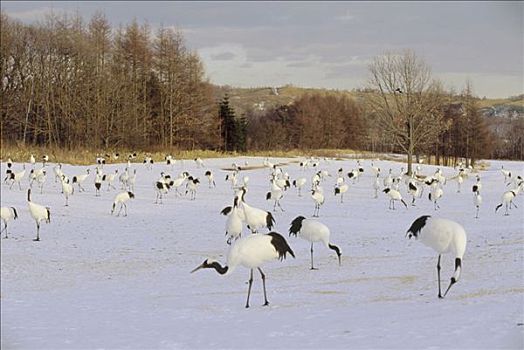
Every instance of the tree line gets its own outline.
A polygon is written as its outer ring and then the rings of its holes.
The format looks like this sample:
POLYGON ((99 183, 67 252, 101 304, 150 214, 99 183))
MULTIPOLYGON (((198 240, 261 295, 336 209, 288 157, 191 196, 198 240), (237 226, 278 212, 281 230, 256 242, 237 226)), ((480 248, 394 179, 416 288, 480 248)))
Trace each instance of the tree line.
POLYGON ((348 149, 406 153, 410 164, 421 156, 431 156, 440 164, 450 165, 465 157, 468 165, 481 158, 497 156, 523 158, 520 128, 509 127, 504 133, 495 133, 480 113, 469 82, 460 94, 444 90, 439 82, 432 78, 429 66, 411 51, 378 56, 369 67, 370 79, 367 87, 359 95, 331 91, 306 94, 285 105, 271 106, 262 110, 252 109, 237 115, 227 95, 217 97, 215 87, 207 80, 200 56, 187 48, 182 34, 176 29, 161 27, 153 33, 149 26, 135 22, 113 29, 102 13, 97 13, 86 23, 80 16, 50 15, 42 22, 28 25, 11 19, 2 12, 1 30, 0 72, 2 76, 1 135, 2 142, 42 146, 55 146, 73 149, 80 146, 101 149, 131 148, 144 150, 159 149, 209 149, 230 152, 243 152, 251 150, 326 149, 348 149), (514 138, 510 145, 500 140, 504 137, 514 138))
POLYGON ((72 148, 88 144, 95 148, 124 147, 144 148, 152 146, 190 148, 212 148, 220 137, 218 130, 219 121, 216 111, 212 87, 204 78, 205 73, 198 55, 187 48, 182 35, 174 29, 162 27, 153 34, 147 24, 139 25, 136 21, 113 30, 103 13, 96 13, 87 24, 78 15, 74 17, 50 15, 40 23, 28 25, 17 22, 1 13, 1 35, 0 70, 2 78, 2 140, 18 141, 23 144, 53 146, 72 148))

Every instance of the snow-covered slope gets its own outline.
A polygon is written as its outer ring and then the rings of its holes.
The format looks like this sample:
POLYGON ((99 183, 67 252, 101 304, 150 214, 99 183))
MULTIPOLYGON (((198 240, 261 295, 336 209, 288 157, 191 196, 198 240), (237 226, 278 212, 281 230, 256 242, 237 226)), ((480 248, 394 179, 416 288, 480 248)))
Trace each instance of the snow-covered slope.
MULTIPOLYGON (((331 229, 331 240, 342 250, 342 264, 339 268, 335 253, 320 244, 315 244, 315 271, 310 270, 310 247, 308 242, 288 235, 289 224, 297 215, 311 217, 315 206, 308 190, 300 198, 293 187, 286 191, 280 203, 286 212, 274 211, 277 232, 285 236, 297 256, 263 265, 270 305, 264 308, 260 275, 255 270, 250 309, 244 308, 250 270, 240 267, 227 277, 210 270, 190 271, 209 257, 225 262, 229 248, 224 237, 226 217, 219 214, 223 207, 233 204, 233 192, 222 168, 248 161, 250 165, 262 164, 263 158, 230 158, 226 159, 205 159, 206 168, 198 168, 194 162, 177 163, 174 168, 155 163, 151 172, 137 162, 136 197, 128 202, 128 217, 110 216, 110 209, 117 190, 108 191, 105 183, 100 197, 95 197, 93 165, 89 177, 83 185, 88 191, 74 193, 66 208, 60 185, 53 180, 53 164, 49 164, 43 195, 34 187, 32 201, 51 207, 51 224, 42 224, 40 232, 41 242, 33 242, 37 228, 29 213, 26 200, 27 178, 22 181, 22 190, 2 183, 1 204, 18 208, 19 219, 9 223, 9 239, 1 239, 1 349, 45 349, 260 348, 282 349, 325 348, 524 348, 524 235, 523 194, 518 195, 509 216, 504 216, 504 208, 494 212, 503 192, 509 189, 500 170, 501 165, 517 174, 523 175, 524 163, 491 161, 491 169, 481 172, 483 204, 476 220, 471 188, 476 178, 471 174, 458 194, 456 181, 447 182, 438 212, 427 198, 427 187, 415 207, 396 204, 397 210, 388 210, 388 198, 382 191, 375 200, 370 160, 363 160, 364 173, 355 184, 345 175, 350 187, 342 204, 333 191, 337 170, 342 167, 345 174, 357 166, 356 161, 320 161, 319 168, 302 171, 296 162, 281 166, 294 179, 300 176, 308 177, 307 189, 311 187, 311 176, 322 168, 332 174, 322 184, 326 200, 320 211, 320 220, 331 229), (468 235, 468 246, 462 265, 462 277, 444 300, 439 300, 436 273, 437 253, 416 241, 407 239, 404 234, 415 219, 426 214, 452 219, 463 225, 468 235), (155 204, 155 183, 162 170, 176 177, 184 169, 201 180, 195 201, 169 193, 161 204, 155 204), (208 188, 204 172, 209 169, 215 173, 216 188, 208 188)), ((250 177, 246 203, 271 211, 274 203, 264 199, 270 187, 268 168, 239 172, 250 177)), ((454 270, 454 256, 444 255, 442 259, 442 284, 445 289, 454 270)), ((385 177, 390 167, 398 175, 403 164, 375 160, 385 177)), ((83 173, 87 167, 63 165, 63 171, 71 177, 83 173)), ((124 170, 125 163, 104 166, 105 173, 124 170)), ((436 166, 422 166, 423 174, 434 174, 436 166)), ((452 177, 458 172, 451 168, 442 168, 445 176, 452 177)), ((409 206, 411 199, 402 183, 400 190, 409 206)), ((273 162, 287 163, 288 159, 273 158, 273 162)), ((22 168, 21 164, 14 164, 15 172, 22 168)), ((5 175, 6 165, 2 163, 1 173, 5 175)))

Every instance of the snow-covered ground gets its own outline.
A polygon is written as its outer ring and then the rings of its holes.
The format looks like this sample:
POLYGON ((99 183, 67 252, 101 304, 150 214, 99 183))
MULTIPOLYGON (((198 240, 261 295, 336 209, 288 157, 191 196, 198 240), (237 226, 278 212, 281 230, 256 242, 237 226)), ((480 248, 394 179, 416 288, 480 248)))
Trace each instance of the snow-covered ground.
MULTIPOLYGON (((327 198, 318 219, 331 228, 331 241, 340 247, 343 255, 340 268, 333 251, 317 244, 315 250, 315 264, 318 270, 310 271, 309 242, 288 235, 289 223, 298 215, 309 217, 313 214, 314 204, 308 191, 300 198, 293 187, 287 191, 281 203, 286 212, 275 211, 276 230, 285 236, 297 256, 263 265, 270 305, 264 308, 261 279, 255 270, 250 309, 244 309, 249 271, 241 266, 228 276, 221 276, 212 269, 189 273, 207 257, 225 262, 228 250, 224 229, 226 219, 219 211, 233 202, 233 192, 222 168, 248 160, 250 165, 262 164, 263 158, 231 158, 227 159, 205 159, 205 168, 198 168, 194 162, 177 163, 173 169, 163 164, 155 164, 151 172, 140 163, 132 164, 137 170, 136 198, 128 203, 129 217, 111 217, 110 211, 115 192, 104 185, 101 197, 94 196, 94 165, 85 185, 87 192, 75 192, 66 208, 60 185, 53 181, 53 164, 48 164, 48 174, 43 195, 34 187, 32 201, 51 207, 51 224, 42 224, 40 232, 41 242, 33 242, 37 230, 26 206, 27 177, 22 183, 22 190, 2 183, 1 204, 18 208, 19 220, 9 223, 9 239, 1 239, 1 349, 38 349, 269 348, 273 349, 384 348, 524 348, 524 235, 523 194, 518 195, 509 216, 504 216, 504 207, 495 214, 494 209, 506 187, 500 168, 511 169, 514 174, 523 174, 524 162, 490 161, 491 169, 481 172, 484 203, 476 220, 471 187, 476 177, 470 176, 458 194, 456 181, 445 185, 439 211, 435 211, 425 189, 423 197, 407 209, 398 203, 395 210, 388 210, 388 198, 381 191, 377 199, 373 198, 371 160, 363 160, 364 174, 355 185, 345 176, 350 186, 342 204, 333 191, 337 170, 342 167, 345 174, 357 165, 355 160, 320 162, 319 169, 326 169, 332 174, 322 184, 327 198), (437 299, 436 252, 404 235, 414 219, 425 214, 452 219, 463 225, 468 235, 468 244, 460 280, 443 300, 437 299), (200 178, 201 182, 195 201, 169 193, 162 204, 155 204, 154 182, 162 170, 177 176, 183 169, 200 178), (215 173, 216 188, 209 188, 204 173, 208 168, 215 173)), ((271 211, 273 203, 264 199, 269 187, 269 169, 263 168, 239 173, 250 177, 246 203, 271 211)), ((454 270, 454 256, 444 255, 442 259, 442 284, 445 289, 454 270)), ((293 179, 306 175, 310 188, 314 169, 302 171, 296 162, 282 167, 293 179)), ((403 164, 375 160, 385 177, 390 167, 398 174, 403 164)), ((63 171, 70 176, 83 173, 87 167, 63 165, 63 171)), ((124 170, 125 163, 104 166, 105 173, 124 170)), ((423 174, 434 174, 436 167, 422 166, 423 174)), ((449 178, 457 173, 453 168, 441 168, 449 178)), ((408 205, 411 200, 402 184, 401 190, 408 205)), ((13 167, 18 172, 23 167, 17 163, 13 167)), ((6 166, 3 162, 0 173, 5 174, 6 166)), ((273 163, 289 160, 272 158, 273 163)))

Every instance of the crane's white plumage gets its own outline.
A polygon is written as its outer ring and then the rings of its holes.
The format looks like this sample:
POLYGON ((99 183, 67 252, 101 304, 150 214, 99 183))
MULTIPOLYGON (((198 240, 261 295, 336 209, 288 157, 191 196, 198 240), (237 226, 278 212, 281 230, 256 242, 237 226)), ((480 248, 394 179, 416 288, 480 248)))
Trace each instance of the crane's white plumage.
POLYGON ((65 206, 68 206, 68 202, 69 196, 70 196, 74 193, 74 189, 68 178, 64 175, 62 175, 62 184, 61 182, 62 189, 62 193, 64 194, 66 201, 65 206))
POLYGON ((79 175, 73 176, 73 185, 76 183, 78 186, 78 191, 80 192, 85 191, 85 188, 82 187, 82 185, 89 175, 89 169, 86 169, 86 170, 85 174, 81 174, 79 175))
POLYGON ((205 175, 208 179, 208 184, 209 188, 217 187, 216 186, 216 184, 214 180, 214 176, 212 172, 209 170, 207 170, 205 174, 205 175))
POLYGON ((226 226, 226 230, 225 234, 228 236, 227 243, 231 245, 232 239, 236 240, 240 238, 242 233, 244 216, 242 209, 239 208, 239 197, 235 195, 233 206, 224 208, 221 213, 227 216, 226 226))
POLYGON ((349 187, 349 185, 344 183, 344 184, 339 185, 336 187, 335 188, 334 192, 335 196, 338 194, 342 195, 341 196, 341 203, 343 203, 343 199, 344 193, 346 193, 348 191, 349 187))
POLYGON ((438 206, 438 201, 443 195, 443 190, 440 186, 436 185, 438 186, 432 186, 432 190, 431 191, 428 195, 429 200, 433 202, 434 204, 434 210, 436 210, 440 208, 439 204, 438 206))
POLYGON ((302 197, 301 190, 307 182, 307 180, 305 177, 301 177, 293 181, 293 187, 294 185, 297 189, 299 198, 300 197, 302 197))
POLYGON ((283 236, 275 232, 271 232, 267 234, 257 235, 251 235, 236 241, 232 246, 228 254, 226 266, 221 266, 219 262, 207 258, 203 263, 190 272, 192 273, 203 268, 213 268, 220 274, 224 275, 232 273, 238 265, 250 269, 250 274, 248 294, 245 308, 249 308, 249 301, 253 278, 253 269, 257 268, 260 272, 263 283, 264 297, 264 306, 270 305, 267 298, 265 283, 265 276, 260 266, 267 262, 279 259, 283 260, 288 252, 292 257, 295 257, 294 253, 283 236))
POLYGON ((313 217, 318 217, 319 213, 320 207, 324 204, 325 198, 319 186, 315 187, 317 188, 311 191, 311 197, 315 204, 315 208, 314 210, 313 217))
POLYGON ((395 206, 394 205, 395 201, 399 201, 403 203, 407 209, 407 205, 403 199, 399 191, 389 188, 387 188, 382 191, 387 194, 390 200, 389 203, 389 209, 395 210, 395 206))
POLYGON ((28 203, 28 207, 29 211, 37 226, 37 237, 33 241, 38 241, 40 240, 39 236, 39 232, 40 226, 41 221, 45 221, 46 223, 50 223, 50 208, 35 203, 31 201, 31 189, 28 189, 27 199, 28 203))
POLYGON ((248 205, 245 201, 246 188, 242 188, 239 194, 241 199, 240 203, 240 207, 244 214, 244 220, 248 228, 253 233, 257 233, 259 228, 267 227, 268 231, 272 229, 275 223, 274 217, 271 212, 267 211, 248 205))
POLYGON ((24 178, 26 170, 25 167, 25 163, 23 166, 23 170, 19 172, 11 172, 10 174, 10 178, 9 178, 11 181, 10 189, 12 189, 13 185, 16 183, 18 183, 20 191, 21 189, 22 191, 21 184, 21 180, 24 178))
POLYGON ((338 247, 330 243, 330 231, 327 226, 319 221, 312 219, 307 219, 302 216, 297 216, 291 223, 289 230, 289 236, 294 235, 310 242, 311 244, 311 270, 314 270, 313 257, 313 244, 316 242, 321 242, 328 248, 334 250, 337 255, 340 266, 341 260, 341 253, 338 247))
POLYGON ((272 200, 274 201, 274 205, 273 209, 275 212, 277 204, 281 211, 284 211, 280 203, 280 201, 283 197, 283 189, 277 185, 276 181, 274 179, 272 180, 271 181, 271 190, 266 195, 266 200, 272 200))
POLYGON ((505 214, 503 215, 508 216, 509 214, 508 208, 509 210, 513 206, 517 207, 513 202, 513 201, 517 194, 517 190, 512 190, 510 191, 505 191, 501 197, 501 202, 500 204, 496 206, 495 212, 497 212, 499 208, 503 205, 505 205, 505 214))
POLYGON ((4 238, 8 239, 8 222, 12 220, 16 220, 18 218, 18 214, 16 208, 12 207, 1 207, 0 210, 0 217, 4 224, 4 229, 3 227, 2 231, 6 230, 5 236, 4 238))
POLYGON ((124 216, 127 216, 127 207, 126 203, 129 199, 134 198, 135 198, 134 194, 132 192, 126 191, 127 192, 122 192, 116 195, 112 206, 111 214, 112 216, 116 208, 116 206, 120 204, 120 207, 117 216, 119 216, 123 208, 124 210, 124 216))
POLYGON ((481 184, 480 183, 480 179, 481 178, 477 177, 477 182, 472 188, 474 196, 473 197, 473 202, 475 206, 476 210, 476 217, 474 218, 478 218, 478 217, 480 206, 482 203, 482 197, 480 193, 481 184))
POLYGON ((459 224, 450 220, 439 218, 433 218, 430 216, 426 215, 420 217, 413 222, 406 234, 409 238, 414 237, 425 245, 434 249, 439 255, 437 264, 438 282, 439 292, 438 297, 441 298, 445 297, 452 285, 456 283, 460 278, 463 256, 466 249, 467 239, 465 229, 459 224), (451 253, 455 258, 455 271, 448 287, 443 297, 441 293, 440 276, 440 262, 441 254, 451 253))

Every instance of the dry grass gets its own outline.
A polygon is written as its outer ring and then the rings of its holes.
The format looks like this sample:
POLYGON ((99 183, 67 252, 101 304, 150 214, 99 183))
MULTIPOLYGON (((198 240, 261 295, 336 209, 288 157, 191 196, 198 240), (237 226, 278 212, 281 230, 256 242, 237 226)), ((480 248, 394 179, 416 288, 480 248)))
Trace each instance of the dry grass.
MULTIPOLYGON (((208 150, 192 150, 162 149, 155 147, 150 150, 140 151, 125 149, 118 150, 120 157, 117 161, 106 159, 107 163, 116 162, 120 163, 127 160, 127 156, 132 153, 137 152, 137 157, 134 162, 142 162, 144 156, 147 154, 151 156, 155 162, 159 162, 164 161, 165 154, 170 154, 176 159, 192 160, 198 157, 205 159, 213 158, 250 157, 289 158, 320 157, 328 157, 336 160, 359 159, 377 159, 401 162, 405 162, 404 157, 392 157, 382 154, 378 154, 367 151, 359 151, 347 149, 327 149, 305 150, 296 149, 284 151, 280 150, 266 151, 253 151, 244 153, 236 152, 223 152, 208 150)), ((41 161, 41 157, 45 154, 49 155, 50 162, 77 165, 87 165, 94 164, 96 157, 98 153, 104 155, 113 153, 111 151, 94 150, 89 148, 81 148, 74 150, 69 150, 56 147, 36 147, 8 144, 2 143, 0 150, 0 160, 5 161, 9 158, 16 162, 29 162, 30 155, 33 154, 37 161, 41 161)), ((478 161, 475 167, 476 170, 485 170, 489 168, 490 164, 486 161, 478 161)), ((429 160, 424 158, 426 164, 435 164, 433 157, 429 160)), ((288 163, 299 162, 298 158, 297 160, 288 162, 288 163)))
POLYGON ((514 98, 498 99, 482 99, 478 100, 478 104, 479 108, 489 107, 493 106, 504 105, 509 105, 513 106, 522 107, 524 108, 524 95, 519 97, 514 98))
MULTIPOLYGON (((350 150, 336 150, 330 149, 308 150, 301 150, 297 149, 285 151, 278 150, 272 151, 255 151, 243 153, 235 152, 223 152, 208 150, 190 150, 162 149, 155 147, 149 150, 144 150, 140 151, 128 149, 108 150, 99 150, 88 148, 79 148, 75 150, 71 150, 55 147, 47 147, 27 146, 2 143, 0 150, 0 158, 3 162, 9 158, 16 162, 28 162, 32 153, 39 162, 45 153, 50 157, 50 162, 77 165, 85 165, 94 164, 97 154, 111 154, 115 151, 119 152, 120 158, 116 162, 122 162, 127 160, 127 155, 136 152, 137 154, 136 162, 141 162, 146 154, 150 155, 155 162, 163 161, 166 154, 170 154, 176 159, 194 159, 198 157, 203 159, 210 158, 237 157, 262 157, 279 158, 310 157, 326 157, 338 159, 359 158, 370 158, 373 153, 350 150)), ((114 162, 110 159, 105 160, 109 163, 114 162)))

